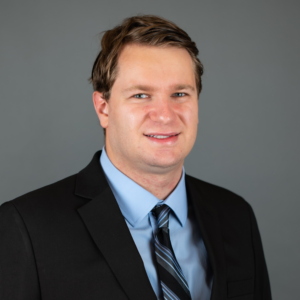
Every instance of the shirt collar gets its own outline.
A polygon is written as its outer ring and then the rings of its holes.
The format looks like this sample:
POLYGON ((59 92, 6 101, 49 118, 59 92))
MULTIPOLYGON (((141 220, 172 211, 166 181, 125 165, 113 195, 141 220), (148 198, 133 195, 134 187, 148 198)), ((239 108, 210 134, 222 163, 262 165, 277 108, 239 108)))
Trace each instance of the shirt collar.
POLYGON ((105 150, 104 146, 100 158, 100 162, 110 186, 122 213, 125 219, 134 227, 159 203, 168 205, 173 211, 182 227, 184 226, 187 218, 187 198, 185 184, 185 171, 183 166, 181 179, 176 187, 166 200, 160 200, 153 195, 124 174, 115 167, 110 160, 105 150))

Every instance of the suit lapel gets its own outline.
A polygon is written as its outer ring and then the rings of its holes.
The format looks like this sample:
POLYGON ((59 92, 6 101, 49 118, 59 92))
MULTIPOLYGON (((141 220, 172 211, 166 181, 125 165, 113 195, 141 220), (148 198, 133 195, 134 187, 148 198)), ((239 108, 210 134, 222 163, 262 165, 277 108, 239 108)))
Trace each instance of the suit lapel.
POLYGON ((204 186, 199 185, 199 180, 193 178, 193 177, 186 175, 186 185, 188 197, 192 203, 200 230, 213 270, 213 283, 211 295, 211 300, 221 300, 227 292, 226 281, 226 266, 223 243, 218 215, 216 208, 212 203, 214 202, 210 192, 206 193, 204 186))
POLYGON ((107 182, 99 161, 101 151, 97 152, 88 166, 78 174, 75 194, 92 200, 77 210, 80 215, 95 243, 105 258, 110 267, 129 299, 136 300, 144 299, 149 300, 157 299, 150 283, 141 258, 122 214, 111 190, 107 182))

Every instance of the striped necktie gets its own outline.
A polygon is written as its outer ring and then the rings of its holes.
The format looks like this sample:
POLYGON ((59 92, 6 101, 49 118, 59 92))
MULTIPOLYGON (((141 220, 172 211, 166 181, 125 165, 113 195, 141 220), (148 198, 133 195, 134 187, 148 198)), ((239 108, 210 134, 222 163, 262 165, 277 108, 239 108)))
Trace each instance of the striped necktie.
POLYGON ((155 237, 155 251, 157 263, 158 272, 163 293, 164 299, 169 300, 191 300, 191 297, 188 285, 181 269, 175 257, 171 244, 169 233, 169 214, 171 209, 166 205, 159 206, 155 206, 152 210, 157 222, 157 233, 155 237))

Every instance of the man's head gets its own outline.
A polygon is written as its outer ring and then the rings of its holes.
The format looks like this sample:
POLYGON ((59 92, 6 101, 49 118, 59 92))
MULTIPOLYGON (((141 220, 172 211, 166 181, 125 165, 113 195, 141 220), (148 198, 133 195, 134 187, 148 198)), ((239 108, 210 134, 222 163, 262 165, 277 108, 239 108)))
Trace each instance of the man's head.
POLYGON ((160 171, 182 165, 184 159, 190 151, 196 139, 198 118, 198 97, 202 89, 201 78, 204 69, 197 57, 198 51, 195 44, 184 31, 171 22, 155 16, 137 16, 123 20, 122 24, 104 34, 101 44, 102 48, 94 64, 90 80, 93 84, 94 90, 93 98, 96 111, 102 126, 106 132, 106 149, 111 159, 118 165, 123 164, 124 168, 133 168, 142 169, 146 172, 160 171))

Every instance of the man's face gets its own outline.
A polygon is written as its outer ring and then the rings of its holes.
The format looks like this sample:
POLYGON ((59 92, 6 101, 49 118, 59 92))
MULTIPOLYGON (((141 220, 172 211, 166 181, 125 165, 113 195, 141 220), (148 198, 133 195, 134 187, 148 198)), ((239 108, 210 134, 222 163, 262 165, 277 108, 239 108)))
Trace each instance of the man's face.
POLYGON ((111 91, 111 97, 105 106, 104 113, 99 114, 96 108, 101 124, 106 130, 106 150, 113 163, 122 168, 149 173, 163 173, 182 166, 184 159, 192 148, 196 139, 198 119, 198 97, 192 60, 187 50, 174 47, 155 47, 132 44, 125 46, 118 60, 118 71, 116 79, 111 91))

